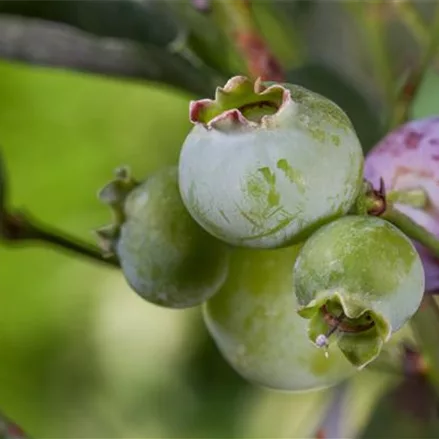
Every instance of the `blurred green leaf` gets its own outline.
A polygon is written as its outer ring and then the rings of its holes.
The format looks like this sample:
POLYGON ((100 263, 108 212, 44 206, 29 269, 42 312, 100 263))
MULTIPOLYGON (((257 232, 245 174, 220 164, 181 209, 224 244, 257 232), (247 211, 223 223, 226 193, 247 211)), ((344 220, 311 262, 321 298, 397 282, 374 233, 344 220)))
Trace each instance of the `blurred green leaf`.
MULTIPOLYGON (((287 4, 291 4, 291 2, 254 1, 252 4, 252 10, 254 18, 264 38, 273 52, 274 56, 277 58, 284 68, 289 69, 296 67, 303 62, 304 58, 305 46, 297 29, 297 20, 292 17, 287 17, 283 12, 278 3, 287 4)), ((307 4, 311 2, 294 2, 307 4)))
POLYGON ((305 392, 293 393, 295 392, 275 392, 263 389, 258 389, 255 393, 254 398, 247 401, 242 410, 244 413, 250 410, 253 416, 242 419, 242 433, 237 437, 262 438, 310 438, 314 437, 315 432, 331 401, 331 390, 327 389, 305 392))
POLYGON ((368 423, 370 417, 374 411, 377 403, 388 390, 395 387, 399 380, 398 376, 387 373, 373 372, 365 370, 333 390, 333 399, 320 428, 321 435, 326 438, 349 438, 358 437, 368 423))
POLYGON ((397 374, 386 374, 391 385, 384 388, 386 392, 382 395, 361 435, 362 439, 389 438, 437 438, 439 434, 439 400, 434 388, 437 370, 436 363, 437 357, 433 362, 430 353, 437 354, 438 311, 427 305, 435 300, 432 296, 428 296, 427 301, 414 316, 404 330, 407 335, 403 344, 399 346, 400 356, 399 360, 401 372, 397 374), (417 348, 413 347, 413 341, 417 341, 417 348))
POLYGON ((413 335, 409 325, 405 325, 401 330, 394 334, 377 359, 368 365, 366 369, 355 375, 349 380, 341 384, 332 390, 333 398, 319 429, 320 437, 327 438, 357 438, 366 427, 378 404, 386 393, 391 391, 403 381, 405 346, 413 344, 413 335))
MULTIPOLYGON (((243 405, 248 398, 254 398, 257 389, 239 375, 226 361, 219 351, 211 337, 206 329, 201 313, 194 322, 191 332, 188 336, 192 341, 193 353, 180 368, 187 384, 197 399, 199 421, 195 433, 197 437, 210 437, 212 429, 218 437, 228 438, 235 437, 242 421, 241 411, 243 405), (227 417, 228 423, 224 422, 223 416, 227 417), (215 398, 210 397, 215 394, 215 398), (222 416, 218 416, 220 412, 222 416)), ((177 437, 180 431, 186 431, 191 420, 186 417, 181 417, 173 422, 174 426, 173 437, 177 437)))
POLYGON ((336 71, 326 66, 319 64, 310 64, 289 72, 287 75, 288 82, 295 84, 301 85, 332 100, 344 110, 350 118, 356 130, 363 147, 365 154, 381 138, 384 133, 377 112, 373 111, 366 99, 360 92, 336 71))
POLYGON ((6 171, 3 158, 0 150, 0 218, 1 220, 1 216, 4 211, 6 202, 7 180, 6 171))
POLYGON ((426 295, 421 306, 410 321, 417 344, 427 364, 427 372, 432 385, 434 386, 439 396, 439 307, 437 297, 430 295, 426 295))
MULTIPOLYGON (((180 20, 165 1, 146 0, 141 2, 129 0, 102 1, 98 0, 82 1, 26 1, 18 0, 13 2, 0 0, 0 12, 9 16, 42 19, 52 23, 67 24, 97 37, 107 37, 116 39, 119 44, 126 44, 130 56, 135 58, 135 65, 131 67, 132 72, 127 73, 132 76, 158 81, 177 86, 185 90, 202 96, 211 92, 222 79, 217 73, 203 64, 191 50, 187 43, 187 29, 185 23, 180 20)), ((45 60, 46 65, 63 66, 61 59, 50 60, 51 45, 42 38, 40 44, 48 54, 45 60)), ((73 68, 76 66, 67 63, 66 68, 73 68)), ((69 53, 69 47, 65 47, 64 52, 69 53)), ((29 61, 25 56, 23 61, 29 61)), ((52 55, 59 58, 59 54, 52 55)), ((108 73, 112 74, 110 67, 108 73)), ((101 64, 106 64, 104 59, 101 64)))
POLYGON ((102 1, 98 0, 76 1, 37 1, 27 0, 5 1, 1 0, 0 5, 0 13, 19 15, 65 23, 96 35, 125 39, 146 43, 161 47, 166 47, 177 38, 179 34, 185 30, 181 22, 177 21, 166 6, 165 2, 150 0, 137 1, 129 0, 122 0, 102 1))
POLYGON ((309 16, 309 14, 313 12, 313 10, 319 2, 315 0, 302 1, 292 0, 287 1, 279 0, 275 0, 274 2, 277 8, 286 16, 294 21, 301 18, 309 16))
POLYGON ((437 438, 439 434, 438 404, 433 391, 425 378, 418 376, 407 377, 398 385, 385 394, 376 407, 372 415, 361 436, 362 439, 395 438, 405 438, 409 439, 416 438, 437 438))
MULTIPOLYGON (((189 97, 156 87, 148 88, 138 84, 48 69, 39 69, 0 62, 0 132, 3 155, 8 164, 11 201, 17 207, 25 206, 37 217, 71 233, 92 241, 91 230, 109 221, 108 212, 97 200, 97 191, 112 175, 114 169, 123 164, 129 164, 139 179, 163 166, 177 163, 181 142, 190 128, 187 116, 189 97)), ((97 364, 97 352, 91 328, 94 324, 96 310, 114 288, 126 294, 113 279, 108 285, 109 269, 48 249, 36 248, 9 249, 0 246, 0 307, 3 311, 0 335, 0 406, 34 437, 115 437, 113 426, 108 425, 116 416, 103 416, 96 400, 102 397, 114 412, 120 403, 118 393, 111 393, 112 386, 102 383, 102 372, 97 364), (111 398, 103 396, 110 391, 111 398)), ((138 342, 136 350, 149 348, 144 338, 138 342)), ((121 279, 120 272, 113 275, 121 279)), ((121 344, 118 352, 124 352, 121 344)), ((120 434, 129 434, 127 429, 120 434)))
POLYGON ((420 119, 439 114, 439 72, 435 69, 431 68, 426 73, 415 98, 411 110, 411 119, 420 119))

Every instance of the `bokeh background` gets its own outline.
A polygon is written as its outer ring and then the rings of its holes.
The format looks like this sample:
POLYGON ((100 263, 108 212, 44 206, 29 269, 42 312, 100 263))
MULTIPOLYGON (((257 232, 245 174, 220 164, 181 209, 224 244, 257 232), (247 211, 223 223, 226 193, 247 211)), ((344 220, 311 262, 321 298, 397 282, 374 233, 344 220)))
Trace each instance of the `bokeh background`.
MULTIPOLYGON (((295 395, 264 390, 247 384, 223 361, 204 328, 199 309, 171 311, 146 303, 130 290, 119 271, 47 248, 0 246, 0 408, 34 437, 82 438, 199 437, 289 437, 438 437, 437 402, 427 383, 421 380, 407 391, 407 378, 384 368, 363 372, 350 381, 334 389, 295 395), (414 401, 419 392, 418 411, 399 403, 405 398, 414 401)), ((93 243, 92 230, 110 221, 109 211, 97 201, 96 191, 112 178, 114 168, 127 164, 139 179, 163 165, 176 163, 182 142, 189 129, 188 101, 201 96, 211 97, 224 78, 248 71, 234 40, 236 26, 225 8, 214 4, 209 12, 201 12, 190 1, 121 1, 105 2, 40 2, 0 1, 0 146, 7 167, 10 202, 50 224, 93 243)), ((411 69, 419 64, 428 39, 436 1, 411 3, 409 10, 389 2, 275 1, 252 1, 254 28, 265 40, 291 82, 300 83, 333 99, 352 117, 366 151, 387 131, 397 89, 411 69)), ((412 118, 439 113, 439 67, 435 60, 426 72, 412 109, 412 118)))

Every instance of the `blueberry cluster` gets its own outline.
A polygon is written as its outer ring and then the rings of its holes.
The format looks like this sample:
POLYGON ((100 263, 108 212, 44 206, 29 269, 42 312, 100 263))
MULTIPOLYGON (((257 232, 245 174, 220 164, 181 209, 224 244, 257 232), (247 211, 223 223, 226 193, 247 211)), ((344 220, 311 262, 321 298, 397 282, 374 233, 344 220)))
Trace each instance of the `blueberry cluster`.
POLYGON ((190 104, 190 120, 194 124, 182 147, 178 166, 162 169, 138 183, 124 171, 101 192, 101 199, 112 207, 115 219, 112 225, 99 231, 99 237, 106 250, 117 255, 127 281, 137 293, 152 303, 171 308, 184 308, 202 305, 206 326, 224 357, 245 378, 257 384, 280 390, 302 391, 330 386, 350 376, 373 361, 418 309, 425 290, 439 289, 439 264, 427 250, 409 239, 400 229, 368 207, 368 194, 379 185, 394 197, 393 206, 439 236, 439 119, 410 122, 387 136, 364 158, 360 143, 348 116, 334 103, 322 96, 295 85, 254 81, 238 75, 216 90, 215 99, 196 100, 190 104), (428 201, 422 208, 410 206, 395 194, 408 193, 420 189, 428 201))

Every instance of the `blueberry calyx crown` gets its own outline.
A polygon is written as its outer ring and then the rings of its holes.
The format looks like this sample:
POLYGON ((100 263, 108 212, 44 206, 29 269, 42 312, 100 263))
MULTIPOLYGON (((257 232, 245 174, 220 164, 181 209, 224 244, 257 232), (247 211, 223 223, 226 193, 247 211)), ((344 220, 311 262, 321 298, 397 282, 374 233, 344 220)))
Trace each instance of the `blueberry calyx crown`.
POLYGON ((124 205, 128 194, 140 183, 134 179, 128 167, 119 167, 114 172, 115 178, 105 185, 98 193, 98 199, 104 204, 110 207, 113 215, 113 220, 112 224, 106 225, 94 231, 98 241, 98 244, 105 256, 112 256, 114 253, 114 247, 120 233, 120 229, 126 218, 124 205))
POLYGON ((288 102, 292 102, 290 91, 280 84, 273 84, 263 83, 259 78, 254 82, 243 76, 235 76, 228 81, 224 87, 217 87, 214 99, 203 99, 191 102, 189 111, 190 121, 194 124, 201 124, 208 129, 215 129, 223 131, 254 127, 261 125, 269 125, 272 117, 285 107, 288 102))
POLYGON ((349 361, 359 369, 363 368, 378 356, 385 342, 390 338, 391 332, 390 325, 381 314, 370 308, 349 300, 346 295, 335 292, 324 299, 310 304, 298 310, 299 315, 310 320, 308 328, 308 336, 311 342, 320 348, 326 348, 331 343, 337 343, 338 347, 349 361))

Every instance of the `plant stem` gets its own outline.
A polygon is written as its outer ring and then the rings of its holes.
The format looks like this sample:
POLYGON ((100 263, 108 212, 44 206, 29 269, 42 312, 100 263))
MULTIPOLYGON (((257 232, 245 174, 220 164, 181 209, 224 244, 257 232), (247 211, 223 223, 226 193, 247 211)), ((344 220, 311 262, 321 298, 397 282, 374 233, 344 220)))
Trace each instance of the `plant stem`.
POLYGON ((106 258, 98 248, 88 243, 37 222, 21 212, 13 213, 5 211, 0 218, 0 243, 2 239, 6 244, 21 244, 39 242, 43 244, 47 244, 88 258, 101 263, 115 267, 119 266, 117 259, 113 257, 106 258))
POLYGON ((398 203, 406 205, 420 209, 427 207, 429 200, 428 196, 425 190, 421 188, 416 189, 400 190, 396 190, 389 192, 386 196, 386 200, 392 203, 398 203))
POLYGON ((221 25, 227 28, 230 38, 245 61, 246 62, 248 74, 255 79, 259 77, 263 80, 281 81, 285 81, 285 74, 280 63, 274 56, 260 32, 253 18, 250 0, 216 0, 213 4, 214 10, 222 16, 221 25))
POLYGON ((436 8, 433 20, 429 32, 429 41, 424 48, 419 65, 409 75, 399 92, 397 96, 392 117, 390 123, 390 130, 400 125, 409 119, 409 114, 412 102, 417 93, 429 66, 437 53, 439 42, 439 3, 436 8))
POLYGON ((389 205, 382 215, 382 217, 395 225, 410 238, 417 241, 429 250, 434 256, 439 258, 439 239, 437 238, 423 227, 418 224, 406 215, 389 205))

